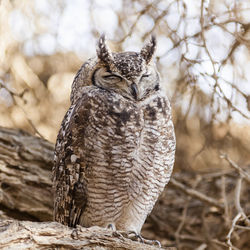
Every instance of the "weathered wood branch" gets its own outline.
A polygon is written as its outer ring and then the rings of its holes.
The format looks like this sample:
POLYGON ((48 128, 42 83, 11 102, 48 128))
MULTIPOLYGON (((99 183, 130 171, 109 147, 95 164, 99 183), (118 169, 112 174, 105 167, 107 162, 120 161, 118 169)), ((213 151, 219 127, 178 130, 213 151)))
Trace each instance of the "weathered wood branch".
POLYGON ((51 170, 53 162, 53 145, 47 141, 33 136, 23 131, 4 128, 0 128, 0 208, 6 217, 25 220, 42 221, 52 220, 53 200, 51 186, 51 170))
MULTIPOLYGON (((96 250, 113 249, 128 249, 155 250, 160 248, 156 246, 147 245, 124 237, 120 234, 103 228, 98 227, 84 228, 79 226, 75 229, 70 228, 56 222, 36 222, 24 221, 6 220, 0 222, 0 248, 3 249, 14 249, 90 249, 96 250)), ((175 248, 167 248, 170 250, 175 248)))

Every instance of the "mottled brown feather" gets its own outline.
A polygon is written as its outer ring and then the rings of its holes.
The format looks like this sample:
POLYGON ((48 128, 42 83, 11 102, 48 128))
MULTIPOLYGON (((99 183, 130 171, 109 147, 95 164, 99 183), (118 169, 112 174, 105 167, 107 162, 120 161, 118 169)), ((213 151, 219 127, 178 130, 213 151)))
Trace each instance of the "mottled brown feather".
POLYGON ((115 228, 119 230, 132 230, 139 233, 147 216, 151 211, 158 197, 169 180, 173 169, 175 150, 175 137, 169 101, 160 88, 159 76, 152 59, 155 49, 155 42, 154 38, 139 52, 111 53, 105 43, 105 37, 100 37, 97 52, 98 58, 89 59, 77 73, 72 86, 71 105, 64 118, 57 139, 55 150, 55 163, 53 169, 54 203, 54 220, 74 228, 77 224, 88 227, 96 225, 106 227, 111 224, 115 228), (136 89, 137 93, 133 94, 131 86, 136 89))

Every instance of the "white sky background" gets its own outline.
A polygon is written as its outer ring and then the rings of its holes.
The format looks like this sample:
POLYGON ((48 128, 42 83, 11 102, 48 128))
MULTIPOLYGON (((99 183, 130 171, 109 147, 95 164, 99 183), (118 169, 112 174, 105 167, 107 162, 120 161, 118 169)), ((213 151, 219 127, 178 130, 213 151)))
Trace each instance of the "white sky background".
MULTIPOLYGON (((122 0, 97 0, 93 1, 83 0, 64 0, 62 9, 58 8, 58 5, 54 6, 57 2, 46 0, 34 0, 34 8, 38 14, 42 14, 39 23, 39 28, 45 31, 41 34, 36 34, 36 30, 37 26, 31 22, 32 18, 32 12, 25 15, 21 11, 17 10, 13 12, 9 21, 13 35, 16 39, 24 42, 24 50, 26 54, 31 56, 35 54, 52 54, 56 51, 66 52, 73 51, 77 53, 83 60, 94 55, 96 40, 92 35, 93 27, 97 32, 106 34, 107 38, 113 40, 117 40, 115 36, 115 30, 118 25, 118 19, 115 12, 121 10, 122 6, 122 0), (94 3, 91 7, 91 2, 94 3)), ((245 52, 247 47, 240 47, 237 59, 239 63, 239 70, 245 73, 246 79, 236 79, 231 66, 225 66, 218 75, 226 81, 219 84, 227 98, 234 101, 243 113, 250 116, 245 99, 235 94, 235 92, 227 81, 236 83, 238 88, 248 95, 250 95, 250 70, 249 54, 245 52)), ((206 31, 207 45, 214 61, 221 61, 225 56, 232 42, 233 38, 228 32, 224 32, 220 29, 216 27, 206 31)), ((200 30, 199 16, 200 12, 200 1, 194 0, 186 0, 187 10, 187 21, 181 25, 178 31, 178 36, 191 35, 200 30)), ((214 85, 214 81, 208 78, 200 77, 201 72, 209 75, 213 74, 213 67, 208 57, 204 52, 199 55, 201 61, 192 68, 192 73, 198 77, 199 84, 199 88, 206 93, 211 93, 214 85)), ((173 45, 170 39, 165 36, 158 36, 158 45, 156 55, 163 56, 160 61, 161 65, 173 65, 178 63, 180 53, 175 50, 171 50, 173 45)), ((125 40, 123 46, 125 50, 140 50, 141 46, 140 35, 151 29, 154 24, 150 17, 144 16, 138 20, 136 31, 132 36, 125 40)), ((170 28, 175 29, 178 23, 181 11, 180 7, 175 4, 171 8, 171 15, 166 15, 166 20, 170 28)), ((187 59, 195 59, 199 50, 199 44, 195 41, 190 41, 187 46, 182 46, 182 51, 187 59)), ((229 18, 220 14, 226 11, 225 7, 214 0, 215 1, 205 1, 205 7, 214 3, 219 15, 215 17, 218 22, 229 18)), ((250 22, 250 0, 240 0, 241 7, 246 9, 244 13, 245 22, 250 22)), ((170 1, 161 1, 158 6, 164 10, 170 1)), ((245 121, 237 112, 233 112, 236 121, 245 121)), ((128 22, 133 23, 136 19, 136 15, 132 15, 128 17, 128 22)), ((183 99, 183 109, 184 111, 189 101, 183 99)), ((227 29, 235 30, 234 24, 228 24, 227 29)), ((227 1, 228 5, 233 7, 234 1, 227 1)), ((168 81, 167 74, 162 77, 164 81, 168 81)), ((129 30, 129 26, 122 28, 129 30)), ((138 3, 138 12, 141 6, 138 3)), ((219 65, 215 65, 217 71, 219 65)))
POLYGON ((90 2, 92 1, 84 0, 73 0, 75 1, 66 0, 63 10, 54 7, 52 1, 46 0, 34 0, 35 4, 34 6, 38 14, 41 14, 48 18, 39 21, 44 24, 44 29, 49 28, 48 33, 39 36, 35 42, 32 39, 36 28, 30 21, 29 17, 24 15, 21 11, 17 10, 13 12, 10 21, 11 26, 13 30, 13 34, 16 39, 26 41, 24 48, 25 53, 30 56, 36 53, 48 54, 52 54, 56 51, 60 51, 64 52, 69 51, 74 51, 78 54, 92 56, 95 52, 95 46, 96 42, 91 33, 92 26, 97 26, 100 33, 105 33, 109 38, 113 38, 115 28, 117 27, 117 17, 114 11, 121 9, 121 1, 119 0, 114 1, 110 0, 96 0, 92 13, 89 11, 91 7, 90 2))

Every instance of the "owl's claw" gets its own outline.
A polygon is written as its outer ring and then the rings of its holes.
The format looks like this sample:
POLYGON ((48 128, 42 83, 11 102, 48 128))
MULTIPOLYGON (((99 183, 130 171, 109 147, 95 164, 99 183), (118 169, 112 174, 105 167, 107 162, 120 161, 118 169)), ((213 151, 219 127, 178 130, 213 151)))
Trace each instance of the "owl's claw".
POLYGON ((107 225, 107 229, 114 231, 112 233, 112 234, 114 237, 123 238, 124 238, 122 234, 118 231, 116 231, 116 228, 114 224, 111 223, 107 225))
POLYGON ((149 240, 144 238, 139 234, 134 231, 129 231, 125 233, 125 236, 123 232, 122 235, 129 239, 133 240, 137 240, 138 242, 138 240, 142 243, 148 244, 151 245, 157 245, 160 249, 161 247, 161 243, 157 240, 149 240))
POLYGON ((71 235, 72 239, 78 239, 78 232, 77 228, 74 228, 72 231, 71 235))
POLYGON ((159 248, 161 248, 161 244, 160 241, 156 240, 150 240, 157 245, 158 245, 159 248))
POLYGON ((151 245, 157 245, 160 249, 161 247, 161 243, 157 240, 151 240, 143 238, 140 236, 140 240, 142 240, 142 244, 143 243, 151 245))
POLYGON ((132 240, 140 240, 141 244, 142 242, 143 244, 144 240, 141 235, 137 233, 134 231, 128 231, 127 233, 127 237, 132 240))
POLYGON ((111 234, 115 237, 116 237, 124 239, 124 236, 120 233, 121 232, 115 231, 111 234))

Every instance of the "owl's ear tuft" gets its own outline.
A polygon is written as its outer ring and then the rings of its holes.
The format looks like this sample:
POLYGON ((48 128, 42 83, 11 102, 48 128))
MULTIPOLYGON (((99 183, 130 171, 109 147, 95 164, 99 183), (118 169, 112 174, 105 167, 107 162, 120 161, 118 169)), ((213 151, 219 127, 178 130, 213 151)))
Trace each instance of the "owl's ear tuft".
POLYGON ((150 41, 143 46, 143 48, 142 48, 140 53, 142 57, 143 57, 147 64, 150 62, 153 57, 154 54, 156 49, 156 39, 154 35, 152 35, 150 41))
POLYGON ((111 51, 107 45, 106 42, 105 34, 102 34, 100 38, 99 39, 97 46, 97 55, 100 60, 107 64, 111 64, 113 61, 113 57, 111 51))

